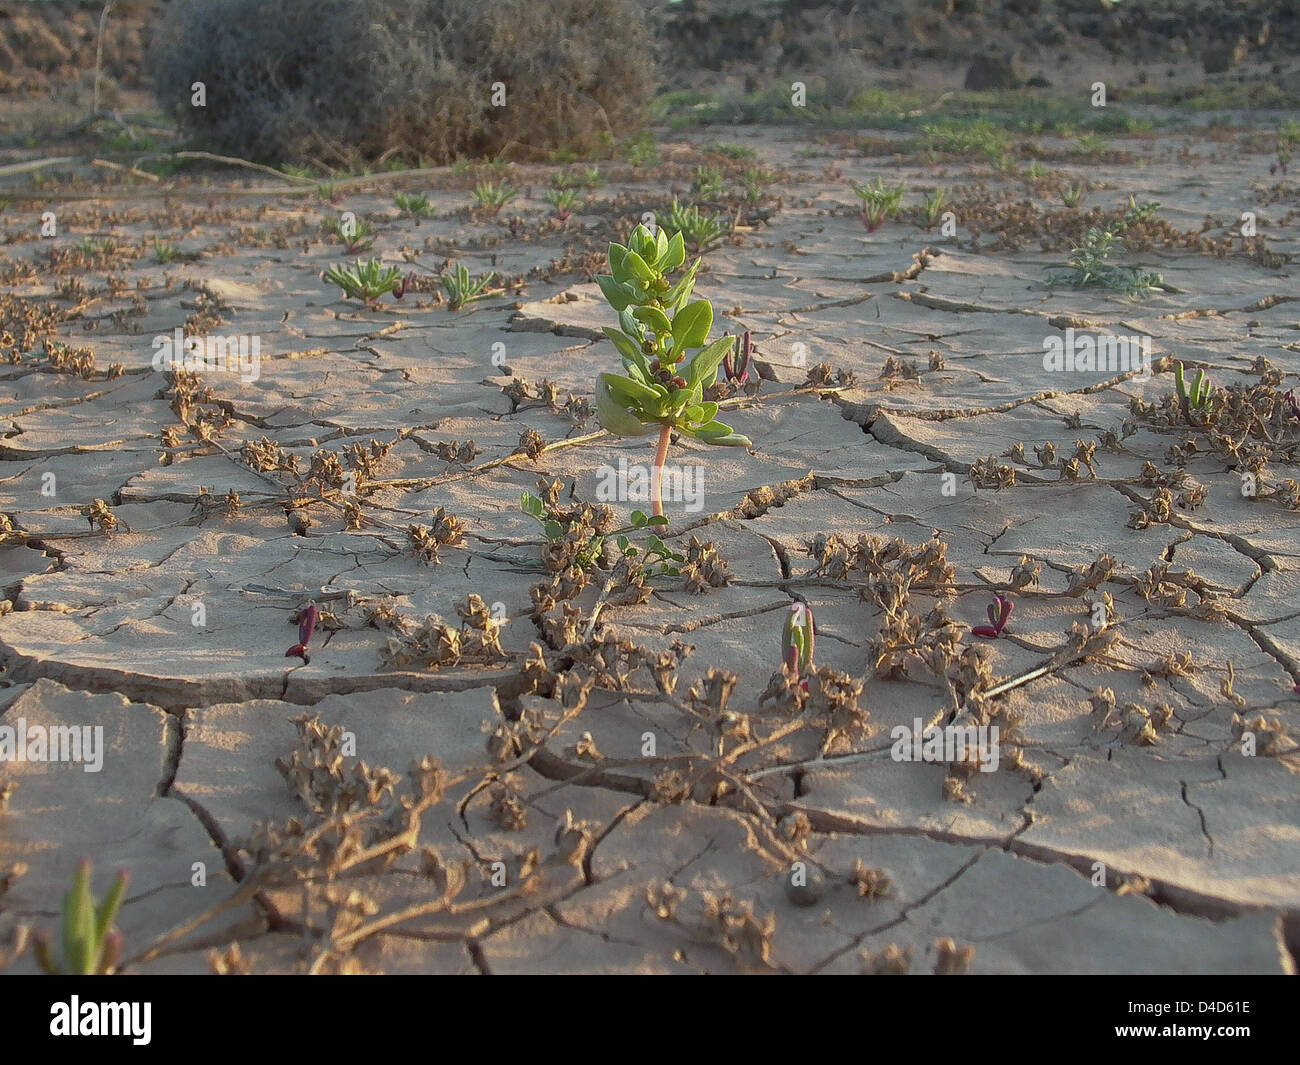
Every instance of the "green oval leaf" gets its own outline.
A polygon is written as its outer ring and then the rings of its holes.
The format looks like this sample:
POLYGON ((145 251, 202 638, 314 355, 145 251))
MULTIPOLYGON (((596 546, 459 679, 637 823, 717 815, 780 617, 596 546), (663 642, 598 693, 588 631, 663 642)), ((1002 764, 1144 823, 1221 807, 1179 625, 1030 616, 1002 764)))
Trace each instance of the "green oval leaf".
POLYGON ((627 408, 632 404, 617 397, 610 386, 610 378, 622 382, 627 386, 649 390, 625 378, 615 378, 614 375, 600 374, 597 379, 595 394, 595 402, 598 420, 605 430, 619 436, 638 436, 647 434, 654 429, 653 423, 647 425, 627 408))
POLYGON ((736 337, 724 336, 703 349, 693 358, 684 376, 691 386, 702 386, 713 383, 716 378, 717 369, 728 352, 732 350, 736 342, 736 337))
POLYGON ((612 308, 616 311, 624 311, 634 300, 634 291, 611 276, 607 275, 598 275, 596 281, 603 295, 612 308))
POLYGON ((679 231, 669 240, 667 251, 658 265, 661 270, 667 273, 677 269, 684 263, 685 257, 684 239, 679 231))
POLYGON ((626 272, 625 265, 628 250, 625 246, 615 243, 609 244, 608 259, 611 273, 620 281, 625 279, 626 272))
POLYGON ((641 256, 634 251, 629 251, 626 257, 625 264, 626 269, 636 278, 640 281, 648 283, 653 281, 659 276, 645 261, 641 256))
POLYGON ((656 307, 638 307, 631 312, 635 318, 649 327, 657 335, 664 335, 672 333, 675 328, 675 322, 671 322, 663 312, 656 307))
POLYGON ((713 310, 709 301, 701 300, 689 304, 676 313, 671 325, 675 350, 680 352, 686 349, 702 347, 706 343, 713 321, 713 310))

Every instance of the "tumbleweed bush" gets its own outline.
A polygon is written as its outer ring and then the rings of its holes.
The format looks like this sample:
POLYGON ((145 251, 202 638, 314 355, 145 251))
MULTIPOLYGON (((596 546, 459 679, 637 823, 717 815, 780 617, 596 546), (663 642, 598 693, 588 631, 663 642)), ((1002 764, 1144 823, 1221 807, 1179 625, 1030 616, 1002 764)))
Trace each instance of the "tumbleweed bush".
POLYGON ((641 126, 644 103, 655 91, 651 42, 642 7, 636 0, 275 0, 175 0, 168 8, 156 38, 153 60, 157 91, 198 147, 275 164, 316 160, 341 169, 384 156, 448 164, 456 157, 510 152, 521 157, 543 157, 558 146, 581 153, 608 149, 641 126), (204 83, 207 106, 192 106, 192 85, 204 83), (493 86, 504 85, 506 106, 493 105, 493 86))

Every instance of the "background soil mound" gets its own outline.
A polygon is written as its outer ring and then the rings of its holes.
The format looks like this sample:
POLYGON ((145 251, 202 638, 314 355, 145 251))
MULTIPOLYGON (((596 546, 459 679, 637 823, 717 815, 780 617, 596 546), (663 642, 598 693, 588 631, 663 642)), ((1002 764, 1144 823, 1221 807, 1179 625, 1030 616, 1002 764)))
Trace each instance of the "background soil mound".
POLYGON ((1043 48, 1083 43, 1117 56, 1149 61, 1201 55, 1204 50, 1226 41, 1231 49, 1242 42, 1242 58, 1269 59, 1300 53, 1300 10, 1286 0, 1246 0, 1228 9, 1214 1, 1146 0, 1111 5, 1098 0, 893 0, 865 4, 844 0, 688 0, 665 10, 664 19, 672 27, 677 68, 722 71, 753 63, 773 72, 804 64, 815 73, 846 51, 871 64, 898 67, 910 61, 929 60, 966 64, 980 49, 1014 50, 1030 55, 1043 48))

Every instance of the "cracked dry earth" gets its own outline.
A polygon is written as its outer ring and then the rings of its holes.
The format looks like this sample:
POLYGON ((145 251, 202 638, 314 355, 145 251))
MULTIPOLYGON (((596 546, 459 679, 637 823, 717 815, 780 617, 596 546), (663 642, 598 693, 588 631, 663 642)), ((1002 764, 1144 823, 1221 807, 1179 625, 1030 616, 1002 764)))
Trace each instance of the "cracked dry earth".
MULTIPOLYGON (((1168 285, 1144 299, 1043 285, 1065 255, 1031 235, 999 252, 973 246, 899 221, 867 234, 846 184, 822 173, 952 186, 959 223, 982 203, 1057 205, 1053 193, 969 164, 796 157, 790 132, 752 129, 731 133, 784 175, 767 217, 708 255, 698 288, 731 331, 754 330, 764 381, 724 413, 754 450, 674 445, 671 461, 704 464, 705 507, 693 515, 670 502, 667 541, 693 558, 685 575, 638 585, 545 568, 538 525, 518 510, 521 492, 561 479, 557 513, 595 502, 600 465, 647 460, 646 441, 613 439, 559 409, 616 362, 597 289, 580 272, 528 278, 520 290, 455 313, 419 293, 370 311, 333 296, 317 275, 342 257, 318 232, 336 208, 236 181, 164 197, 125 192, 58 202, 62 248, 89 234, 141 250, 122 265, 52 270, 44 244, 23 236, 8 249, 13 296, 76 311, 52 335, 95 356, 96 371, 62 373, 34 354, 6 367, 0 508, 6 515, 3 722, 104 726, 103 771, 64 762, 0 765, 0 944, 20 925, 50 927, 78 858, 93 857, 99 891, 119 866, 133 876, 120 923, 130 971, 636 972, 865 971, 1291 973, 1300 936, 1300 810, 1293 736, 1300 735, 1300 520, 1286 493, 1300 433, 1279 405, 1265 464, 1209 447, 1209 430, 1130 410, 1173 391, 1167 355, 1208 369, 1216 386, 1286 390, 1300 381, 1300 303, 1294 266, 1247 257, 1227 233, 1250 208, 1278 259, 1300 252, 1296 182, 1268 178, 1267 156, 1195 137, 1133 143, 1129 161, 1060 167, 1108 210, 1152 198, 1175 230, 1198 232, 1209 215, 1228 255, 1156 245, 1136 255, 1168 285), (893 726, 946 721, 956 709, 1004 730, 998 771, 890 759, 893 726), (155 372, 150 340, 190 321, 194 332, 262 338, 260 379, 155 372), (1045 372, 1042 342, 1065 329, 1150 337, 1155 375, 1045 372), (818 672, 807 695, 775 680, 782 621, 796 598, 816 613, 818 672), (992 642, 969 633, 996 592, 1017 602, 1007 633, 992 642), (308 663, 284 657, 308 600, 324 611, 308 663), (796 861, 822 886, 812 905, 796 905, 786 892, 796 861), (503 394, 511 375, 557 386, 557 402, 503 394), (124 279, 116 291, 58 296, 70 276, 99 287, 105 271, 124 279), (184 253, 165 267, 147 253, 156 235, 184 253), (442 445, 473 440, 478 454, 457 465, 442 445), (1069 467, 1079 442, 1097 444, 1090 463, 1069 467), (1241 493, 1245 468, 1259 470, 1256 499, 1241 493)), ((435 269, 454 241, 470 269, 523 277, 585 241, 595 250, 665 200, 664 183, 626 169, 563 229, 547 225, 540 190, 511 207, 529 226, 525 240, 464 211, 471 177, 429 191, 438 215, 417 225, 391 208, 391 188, 350 192, 343 205, 376 225, 375 256, 435 269)))

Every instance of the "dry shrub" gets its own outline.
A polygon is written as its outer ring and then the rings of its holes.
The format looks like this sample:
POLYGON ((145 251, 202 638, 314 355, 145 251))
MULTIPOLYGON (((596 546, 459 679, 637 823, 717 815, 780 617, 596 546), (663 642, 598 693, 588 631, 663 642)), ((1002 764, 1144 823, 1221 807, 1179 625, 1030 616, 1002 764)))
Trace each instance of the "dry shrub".
POLYGON ((333 167, 395 157, 444 164, 459 155, 540 157, 559 147, 582 154, 598 151, 639 128, 655 85, 650 35, 637 0, 178 0, 171 4, 157 40, 154 66, 158 93, 200 147, 266 162, 317 162, 333 167), (206 107, 191 107, 191 86, 196 81, 206 85, 206 107), (492 107, 492 85, 498 81, 506 87, 506 107, 492 107))

